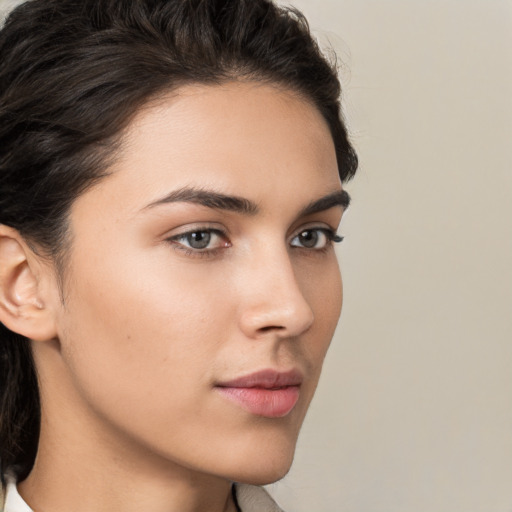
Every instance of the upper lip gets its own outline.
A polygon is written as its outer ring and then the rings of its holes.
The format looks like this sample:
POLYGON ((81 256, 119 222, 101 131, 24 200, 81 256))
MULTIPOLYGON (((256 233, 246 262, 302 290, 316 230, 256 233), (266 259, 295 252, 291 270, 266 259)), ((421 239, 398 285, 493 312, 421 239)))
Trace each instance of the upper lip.
POLYGON ((254 388, 256 387, 268 389, 279 388, 289 386, 298 386, 302 383, 303 379, 302 373, 298 370, 294 369, 287 371, 279 371, 271 369, 266 369, 227 381, 221 382, 216 385, 219 387, 246 388, 254 388))

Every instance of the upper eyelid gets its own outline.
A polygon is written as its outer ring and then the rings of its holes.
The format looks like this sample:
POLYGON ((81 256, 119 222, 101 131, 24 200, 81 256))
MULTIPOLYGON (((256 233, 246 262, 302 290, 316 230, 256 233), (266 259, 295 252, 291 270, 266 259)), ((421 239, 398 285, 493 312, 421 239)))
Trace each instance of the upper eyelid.
MULTIPOLYGON (((183 230, 179 227, 167 232, 162 238, 168 239, 177 238, 191 233, 205 231, 215 232, 220 235, 228 237, 232 236, 232 235, 229 229, 216 223, 210 223, 207 222, 201 223, 186 224, 182 226, 183 230), (172 233, 177 230, 179 232, 172 233)), ((318 222, 311 221, 293 229, 287 238, 296 236, 306 230, 316 230, 314 229, 331 231, 335 233, 337 232, 338 228, 331 225, 325 222, 318 222)))
POLYGON ((216 235, 226 236, 226 235, 225 231, 221 230, 222 229, 207 227, 203 227, 205 228, 198 228, 190 229, 174 234, 168 236, 167 238, 171 239, 180 238, 188 235, 193 233, 204 232, 208 232, 218 234, 216 235))
POLYGON ((308 227, 302 228, 295 232, 295 233, 296 234, 291 237, 295 237, 306 231, 319 231, 331 233, 335 234, 337 230, 329 226, 311 226, 313 227, 308 227))
MULTIPOLYGON (((215 233, 221 236, 229 237, 230 233, 226 228, 222 228, 209 225, 199 225, 196 227, 188 227, 184 230, 174 234, 165 235, 165 239, 173 239, 185 236, 192 233, 206 231, 215 233)), ((299 227, 293 230, 291 234, 286 237, 289 238, 293 238, 299 235, 301 232, 309 230, 321 230, 336 233, 337 229, 325 223, 321 225, 312 222, 299 227)))
POLYGON ((181 226, 166 231, 162 238, 167 240, 181 237, 191 233, 204 231, 208 231, 217 233, 223 236, 229 236, 229 231, 225 227, 215 223, 203 222, 205 223, 193 223, 185 224, 181 226))
POLYGON ((290 237, 292 238, 299 235, 301 232, 309 230, 322 230, 331 232, 336 234, 338 228, 331 225, 325 222, 310 222, 298 227, 298 228, 294 229, 290 237))

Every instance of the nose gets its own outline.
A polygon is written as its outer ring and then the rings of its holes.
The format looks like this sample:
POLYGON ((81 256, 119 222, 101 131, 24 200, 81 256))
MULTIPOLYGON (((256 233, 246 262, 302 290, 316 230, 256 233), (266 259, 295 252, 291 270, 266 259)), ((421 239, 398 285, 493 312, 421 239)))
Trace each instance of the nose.
POLYGON ((241 310, 239 316, 240 328, 248 338, 258 338, 271 335, 281 338, 287 338, 296 337, 308 330, 314 322, 314 313, 303 292, 297 279, 296 273, 287 251, 283 250, 279 253, 267 254, 267 258, 259 258, 254 261, 243 280, 244 291, 240 306, 241 310))

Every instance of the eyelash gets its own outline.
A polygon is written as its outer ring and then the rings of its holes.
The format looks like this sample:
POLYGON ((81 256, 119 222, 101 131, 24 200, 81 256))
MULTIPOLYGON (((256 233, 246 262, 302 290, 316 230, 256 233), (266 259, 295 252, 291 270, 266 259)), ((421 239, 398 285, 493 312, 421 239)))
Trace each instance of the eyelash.
MULTIPOLYGON (((166 241, 173 245, 174 250, 183 252, 186 256, 191 257, 203 258, 208 257, 215 257, 222 250, 231 247, 231 243, 227 239, 226 234, 221 230, 207 227, 201 228, 201 227, 167 238, 166 241), (206 247, 201 249, 188 246, 183 243, 189 243, 188 237, 195 234, 207 234, 210 238, 213 234, 225 241, 223 246, 210 249, 206 247)), ((333 243, 339 243, 343 241, 344 237, 339 235, 332 229, 321 227, 310 227, 302 230, 293 237, 290 243, 291 247, 297 249, 301 249, 309 252, 324 253, 331 248, 333 243), (321 233, 325 238, 325 242, 324 246, 319 248, 299 246, 292 245, 293 240, 306 233, 313 233, 311 232, 321 233)))

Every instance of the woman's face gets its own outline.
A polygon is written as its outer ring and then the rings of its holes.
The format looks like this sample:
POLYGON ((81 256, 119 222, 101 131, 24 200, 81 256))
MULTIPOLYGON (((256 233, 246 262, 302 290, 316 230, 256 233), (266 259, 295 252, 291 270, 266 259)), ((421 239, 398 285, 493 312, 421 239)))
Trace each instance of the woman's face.
POLYGON ((341 280, 331 238, 341 220, 343 200, 332 139, 325 121, 315 107, 289 91, 257 83, 231 83, 220 86, 187 86, 140 111, 124 137, 124 143, 111 175, 79 197, 71 208, 70 223, 72 242, 64 285, 64 303, 56 313, 61 363, 60 392, 75 417, 85 418, 84 439, 93 432, 123 440, 130 448, 169 464, 238 481, 267 484, 288 472, 300 427, 317 384, 322 364, 339 316, 342 301, 341 280))

